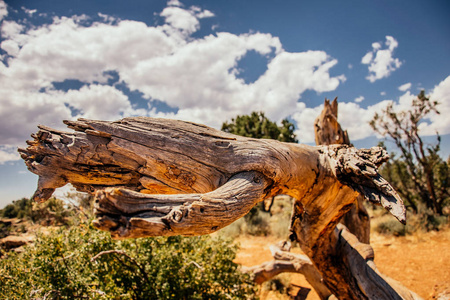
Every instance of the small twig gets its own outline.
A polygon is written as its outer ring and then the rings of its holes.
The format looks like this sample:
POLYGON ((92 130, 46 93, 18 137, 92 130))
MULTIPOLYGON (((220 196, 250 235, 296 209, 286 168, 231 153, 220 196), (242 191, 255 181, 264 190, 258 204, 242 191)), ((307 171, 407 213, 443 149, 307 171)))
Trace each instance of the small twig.
POLYGON ((205 269, 203 267, 194 261, 190 261, 187 265, 193 264, 194 265, 199 269, 201 270, 205 269))
POLYGON ((91 262, 92 262, 98 259, 100 256, 108 254, 119 254, 125 256, 131 260, 134 261, 134 259, 128 255, 125 251, 121 250, 109 250, 105 251, 102 251, 91 258, 91 262))
POLYGON ((53 293, 55 293, 59 295, 60 295, 60 291, 56 290, 52 290, 48 292, 44 295, 44 296, 43 300, 46 300, 48 296, 49 296, 53 293))
POLYGON ((71 258, 72 257, 76 254, 74 253, 70 254, 70 255, 66 257, 63 256, 60 258, 56 260, 59 261, 71 258))

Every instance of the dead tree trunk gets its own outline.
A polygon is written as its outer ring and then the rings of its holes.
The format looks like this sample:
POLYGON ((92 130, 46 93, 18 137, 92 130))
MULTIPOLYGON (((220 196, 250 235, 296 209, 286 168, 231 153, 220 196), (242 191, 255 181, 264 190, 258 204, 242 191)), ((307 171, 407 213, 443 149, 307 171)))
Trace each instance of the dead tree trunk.
MULTIPOLYGON (((324 107, 320 115, 316 119, 314 123, 315 139, 317 145, 323 145, 342 144, 352 146, 347 131, 342 129, 337 119, 338 115, 338 107, 337 96, 330 104, 330 100, 326 99, 325 98, 324 107)), ((370 219, 368 213, 363 204, 364 199, 363 195, 359 195, 349 212, 345 214, 341 220, 341 223, 345 225, 359 240, 361 242, 368 244, 370 243, 370 219)))
POLYGON ((325 283, 332 293, 341 299, 394 299, 406 296, 374 271, 373 267, 359 250, 358 245, 345 231, 336 227, 340 219, 351 207, 360 193, 373 202, 382 205, 401 222, 405 224, 405 211, 402 201, 394 190, 377 172, 377 167, 389 157, 382 148, 358 149, 344 145, 334 145, 317 147, 246 138, 225 133, 197 124, 171 120, 138 117, 125 119, 115 122, 84 120, 64 122, 77 132, 62 132, 42 126, 27 148, 19 150, 29 169, 40 176, 34 199, 44 200, 50 197, 54 189, 70 182, 80 191, 97 192, 95 227, 108 231, 117 238, 169 235, 199 235, 216 231, 244 215, 256 203, 267 197, 282 193, 297 198, 292 219, 292 237, 299 241, 303 250, 322 274, 325 283))

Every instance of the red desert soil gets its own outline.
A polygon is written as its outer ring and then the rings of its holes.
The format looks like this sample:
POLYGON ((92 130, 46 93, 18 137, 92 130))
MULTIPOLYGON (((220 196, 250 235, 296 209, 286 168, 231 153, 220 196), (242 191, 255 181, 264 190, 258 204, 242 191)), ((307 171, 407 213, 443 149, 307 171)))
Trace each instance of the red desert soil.
MULTIPOLYGON (((434 299, 438 295, 444 293, 450 295, 450 228, 438 232, 418 233, 411 236, 401 237, 393 237, 372 233, 371 238, 371 244, 375 251, 375 262, 379 270, 384 274, 398 281, 425 299, 434 299)), ((281 240, 274 237, 259 237, 248 236, 238 238, 240 249, 235 262, 247 266, 253 266, 272 259, 269 246, 281 240)), ((310 285, 305 281, 303 276, 298 274, 291 274, 291 284, 310 289, 310 285)), ((306 299, 311 300, 320 299, 312 289, 306 299)), ((272 294, 262 295, 262 299, 279 299, 272 294)), ((301 253, 300 249, 296 247, 291 251, 301 253)))

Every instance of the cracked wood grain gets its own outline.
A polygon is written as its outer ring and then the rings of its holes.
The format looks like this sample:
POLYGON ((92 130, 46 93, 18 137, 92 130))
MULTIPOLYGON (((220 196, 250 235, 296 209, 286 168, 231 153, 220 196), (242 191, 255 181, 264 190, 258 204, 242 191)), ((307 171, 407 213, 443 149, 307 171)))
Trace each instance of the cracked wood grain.
MULTIPOLYGON (((389 157, 382 148, 358 149, 345 145, 313 146, 285 143, 272 140, 259 140, 231 135, 202 125, 174 120, 134 117, 113 122, 82 119, 64 122, 75 131, 65 132, 42 126, 37 134, 32 135, 33 140, 27 142, 28 147, 19 151, 30 171, 39 175, 38 187, 33 199, 47 200, 55 189, 70 183, 79 190, 96 194, 96 227, 110 231, 115 238, 139 237, 161 235, 188 235, 205 234, 219 229, 243 215, 257 202, 280 193, 290 195, 296 199, 291 228, 293 236, 320 272, 326 275, 328 269, 339 273, 338 269, 323 263, 335 254, 337 239, 334 234, 336 226, 343 215, 349 211, 359 194, 389 210, 400 222, 405 222, 405 211, 402 201, 393 189, 378 174, 377 167, 389 157)), ((324 276, 326 284, 334 294, 340 298, 356 299, 364 294, 350 272, 336 276, 324 276)), ((331 264, 352 264, 344 256, 331 264)))

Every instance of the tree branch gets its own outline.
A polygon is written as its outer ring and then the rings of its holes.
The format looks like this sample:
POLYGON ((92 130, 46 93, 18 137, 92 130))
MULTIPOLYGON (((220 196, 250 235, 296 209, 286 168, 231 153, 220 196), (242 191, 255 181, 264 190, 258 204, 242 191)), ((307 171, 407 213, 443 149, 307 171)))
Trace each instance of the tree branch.
POLYGON ((324 284, 321 275, 307 256, 290 252, 290 242, 281 242, 269 247, 275 260, 266 262, 256 266, 243 268, 243 271, 252 274, 255 282, 259 284, 269 280, 279 274, 289 272, 302 274, 315 290, 321 299, 328 299, 332 294, 324 284))
POLYGON ((110 231, 113 238, 133 238, 145 236, 197 235, 202 235, 214 232, 228 225, 248 213, 256 203, 263 200, 265 196, 265 188, 271 183, 258 172, 243 172, 232 177, 226 184, 210 193, 200 194, 156 195, 148 195, 123 189, 111 188, 97 192, 95 209, 96 219, 93 224, 98 229, 110 231))

